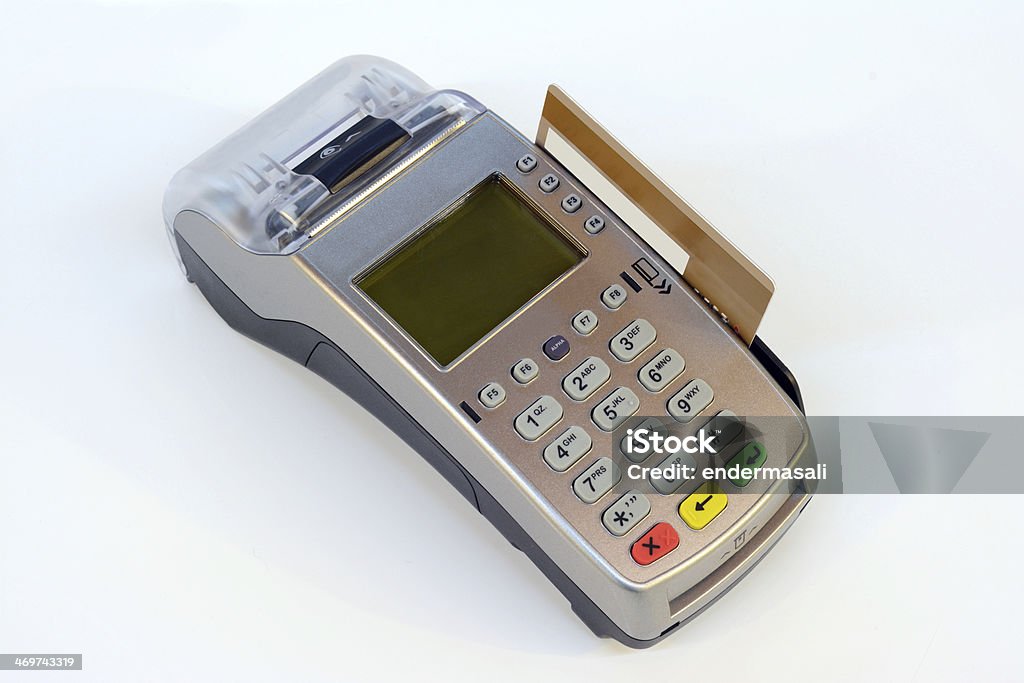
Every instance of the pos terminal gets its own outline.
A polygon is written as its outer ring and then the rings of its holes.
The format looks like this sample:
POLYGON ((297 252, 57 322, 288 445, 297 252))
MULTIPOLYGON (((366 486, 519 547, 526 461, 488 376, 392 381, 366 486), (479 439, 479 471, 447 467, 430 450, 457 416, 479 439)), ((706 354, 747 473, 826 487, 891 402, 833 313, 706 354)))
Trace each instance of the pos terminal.
POLYGON ((794 482, 635 482, 626 477, 629 464, 658 464, 619 447, 625 430, 664 423, 736 436, 713 422, 748 416, 775 416, 734 456, 754 465, 788 466, 812 452, 796 381, 754 333, 774 288, 769 278, 556 86, 549 89, 535 143, 466 93, 432 89, 410 71, 380 58, 360 56, 340 60, 177 173, 165 194, 164 215, 173 248, 188 278, 232 327, 304 365, 353 397, 419 452, 554 583, 593 632, 638 648, 651 645, 712 603, 760 560, 797 518, 811 492, 794 482), (626 211, 649 222, 690 255, 685 267, 677 267, 636 229, 626 211))

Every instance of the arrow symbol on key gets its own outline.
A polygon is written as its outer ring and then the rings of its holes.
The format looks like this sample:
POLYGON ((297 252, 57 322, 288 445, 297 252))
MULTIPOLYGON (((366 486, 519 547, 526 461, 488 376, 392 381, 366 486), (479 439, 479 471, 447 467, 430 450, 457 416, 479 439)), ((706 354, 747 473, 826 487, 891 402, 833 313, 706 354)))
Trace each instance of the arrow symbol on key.
POLYGON ((761 451, 758 446, 754 445, 753 448, 753 454, 747 457, 746 462, 747 465, 751 465, 755 463, 759 459, 761 455, 761 451))
POLYGON ((652 285, 652 288, 660 294, 666 294, 670 293, 672 288, 671 284, 664 277, 661 282, 657 285, 652 285))
POLYGON ((700 501, 695 504, 695 510, 699 512, 704 511, 706 505, 714 496, 709 494, 703 501, 700 501))

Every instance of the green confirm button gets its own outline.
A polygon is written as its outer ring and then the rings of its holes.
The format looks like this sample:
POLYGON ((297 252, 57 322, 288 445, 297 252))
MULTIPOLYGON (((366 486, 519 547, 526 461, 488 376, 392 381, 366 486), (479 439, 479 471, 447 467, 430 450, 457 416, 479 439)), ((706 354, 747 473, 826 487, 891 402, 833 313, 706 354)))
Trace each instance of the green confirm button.
POLYGON ((758 468, 766 462, 766 451, 762 443, 752 442, 727 462, 727 469, 730 475, 729 479, 732 484, 738 487, 744 487, 749 484, 753 477, 753 470, 758 468), (732 471, 735 466, 737 471, 732 471))

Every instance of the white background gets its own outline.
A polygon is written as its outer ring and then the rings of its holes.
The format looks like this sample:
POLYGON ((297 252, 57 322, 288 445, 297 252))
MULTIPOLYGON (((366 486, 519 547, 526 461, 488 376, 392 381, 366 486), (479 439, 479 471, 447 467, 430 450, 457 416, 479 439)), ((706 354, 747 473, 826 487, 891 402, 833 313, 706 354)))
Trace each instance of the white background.
POLYGON ((24 675, 32 680, 328 681, 421 679, 432 673, 453 680, 736 680, 740 679, 1003 680, 1020 676, 1020 497, 819 497, 758 569, 707 613, 651 651, 633 652, 590 635, 555 589, 404 444, 326 382, 230 330, 176 269, 159 214, 163 189, 174 171, 341 55, 377 53, 410 67, 435 86, 464 89, 531 135, 548 82, 559 82, 774 277, 778 291, 760 333, 801 380, 809 411, 816 414, 1023 414, 1021 264, 1024 169, 1024 14, 1017 3, 731 3, 354 3, 4 4, 0 24, 0 183, 3 206, 0 274, 0 652, 82 652, 85 672, 24 675), (347 486, 355 467, 372 472, 373 487, 347 486), (369 507, 377 523, 359 523, 369 507))

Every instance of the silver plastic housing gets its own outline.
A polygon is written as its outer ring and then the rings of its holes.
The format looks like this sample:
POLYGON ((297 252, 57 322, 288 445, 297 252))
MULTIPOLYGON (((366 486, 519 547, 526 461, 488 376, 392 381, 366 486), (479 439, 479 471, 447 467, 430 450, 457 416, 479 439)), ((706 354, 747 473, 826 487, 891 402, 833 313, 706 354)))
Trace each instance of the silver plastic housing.
MULTIPOLYGON (((727 590, 772 547, 806 503, 808 494, 783 486, 736 494, 717 523, 697 532, 687 530, 677 514, 679 496, 654 498, 650 521, 667 520, 679 529, 683 541, 670 558, 642 567, 629 558, 629 547, 648 522, 627 537, 613 537, 600 523, 611 498, 586 506, 572 493, 571 480, 594 459, 586 458, 565 473, 554 473, 543 461, 540 450, 559 431, 572 424, 583 425, 594 433, 594 455, 613 451, 613 436, 595 429, 589 420, 593 404, 615 386, 636 386, 638 363, 615 363, 606 390, 584 402, 568 401, 561 392, 561 379, 583 356, 608 354, 608 339, 633 318, 648 318, 658 329, 658 345, 679 348, 688 359, 681 382, 700 376, 715 386, 715 400, 707 414, 726 407, 741 415, 774 415, 789 418, 764 436, 772 466, 785 466, 802 460, 811 448, 803 416, 741 341, 665 261, 555 159, 470 98, 446 91, 431 91, 412 75, 390 64, 389 76, 402 72, 406 90, 424 94, 396 104, 394 111, 411 112, 438 98, 447 117, 394 165, 373 171, 347 198, 325 200, 321 211, 307 214, 298 238, 284 245, 264 241, 259 221, 278 204, 238 179, 238 163, 272 147, 281 166, 291 163, 338 127, 317 116, 315 130, 291 131, 289 118, 272 109, 257 119, 259 136, 248 126, 177 175, 164 207, 169 229, 179 236, 252 312, 265 319, 300 323, 317 331, 342 350, 444 448, 510 514, 542 551, 627 638, 650 642, 696 614, 727 590), (487 176, 501 173, 589 253, 585 261, 545 289, 449 366, 440 366, 354 285, 354 280, 382 255, 411 236, 487 176), (599 293, 640 257, 660 268, 672 290, 666 296, 636 292, 619 310, 600 309, 599 293), (543 393, 561 398, 565 419, 537 442, 527 443, 511 429, 515 416, 543 393), (507 374, 520 357, 539 356, 544 338, 559 331, 571 336, 573 349, 567 363, 547 365, 531 384, 519 387, 507 374), (495 379, 509 388, 507 401, 491 411, 482 409, 475 399, 481 387, 495 379), (599 328, 589 336, 572 336, 568 322, 582 308, 600 310, 599 328), (557 194, 539 190, 537 180, 549 171, 563 178, 557 194), (599 235, 588 234, 583 221, 593 212, 604 216, 608 224, 599 235), (570 192, 581 197, 585 210, 568 216, 559 201, 570 192), (538 167, 527 174, 517 169, 516 160, 528 153, 538 158, 538 167), (466 400, 484 414, 477 423, 459 406, 466 400), (289 143, 265 135, 274 127, 265 121, 277 121, 289 143), (259 152, 243 149, 249 136, 260 141, 259 152), (356 211, 339 210, 353 200, 362 202, 356 211), (244 197, 259 199, 242 207, 244 197)), ((322 74, 282 102, 294 114, 304 115, 299 104, 326 87, 322 74)), ((666 397, 673 391, 641 395, 640 415, 664 414, 666 397)), ((338 100, 356 111, 347 94, 338 100)))

